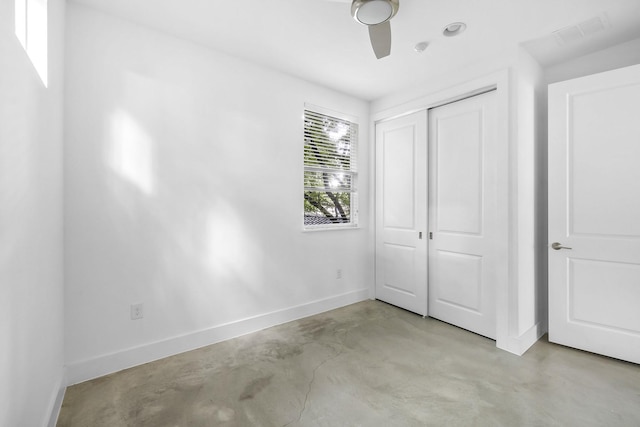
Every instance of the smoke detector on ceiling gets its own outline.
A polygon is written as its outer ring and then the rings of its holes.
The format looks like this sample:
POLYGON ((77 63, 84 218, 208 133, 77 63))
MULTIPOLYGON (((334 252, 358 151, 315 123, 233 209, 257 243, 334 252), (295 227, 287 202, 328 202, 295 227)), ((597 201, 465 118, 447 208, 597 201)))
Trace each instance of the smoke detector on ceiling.
POLYGON ((415 52, 419 53, 423 53, 427 48, 429 44, 428 42, 424 41, 417 43, 414 47, 415 52))

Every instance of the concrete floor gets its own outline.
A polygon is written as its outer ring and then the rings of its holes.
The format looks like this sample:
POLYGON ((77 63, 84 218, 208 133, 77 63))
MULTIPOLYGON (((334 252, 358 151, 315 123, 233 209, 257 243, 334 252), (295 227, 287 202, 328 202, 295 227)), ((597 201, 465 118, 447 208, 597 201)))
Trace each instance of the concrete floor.
POLYGON ((445 426, 640 426, 640 366, 558 346, 541 339, 521 358, 495 348, 495 342, 435 320, 421 317, 377 301, 367 301, 130 369, 67 388, 58 426, 445 426))

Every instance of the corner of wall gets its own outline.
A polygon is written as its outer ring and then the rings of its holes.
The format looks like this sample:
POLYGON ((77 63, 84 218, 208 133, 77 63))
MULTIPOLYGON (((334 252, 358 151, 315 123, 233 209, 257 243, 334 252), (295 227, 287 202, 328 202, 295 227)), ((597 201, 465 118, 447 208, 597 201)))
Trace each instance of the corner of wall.
POLYGON ((531 330, 544 329, 546 306, 545 292, 546 284, 546 169, 546 134, 544 96, 546 92, 542 67, 525 49, 520 48, 512 82, 514 89, 512 125, 513 136, 512 153, 512 225, 512 247, 515 251, 511 277, 513 281, 511 301, 517 306, 517 318, 511 326, 510 337, 539 336, 531 330))
POLYGON ((546 321, 542 321, 535 324, 522 334, 515 336, 510 336, 503 340, 497 342, 497 347, 516 355, 521 356, 546 333, 547 330, 546 321))
POLYGON ((48 422, 42 424, 48 427, 56 427, 57 421, 59 416, 66 391, 67 378, 66 373, 66 368, 64 368, 57 388, 57 393, 52 397, 52 401, 50 405, 50 410, 48 411, 49 417, 48 422))

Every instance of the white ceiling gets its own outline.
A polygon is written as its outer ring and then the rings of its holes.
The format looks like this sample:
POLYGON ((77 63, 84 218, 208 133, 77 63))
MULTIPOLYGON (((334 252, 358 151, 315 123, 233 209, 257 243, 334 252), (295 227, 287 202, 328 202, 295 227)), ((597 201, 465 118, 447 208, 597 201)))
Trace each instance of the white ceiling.
POLYGON ((393 40, 391 56, 376 60, 369 42, 367 29, 350 18, 350 0, 73 0, 136 22, 284 72, 368 100, 373 100, 423 80, 434 77, 522 44, 545 66, 635 38, 640 37, 640 0, 400 0, 400 10, 391 22, 393 40), (608 25, 607 29, 560 47, 552 33, 557 30, 582 23, 594 17, 601 17, 608 25), (466 22, 468 29, 462 35, 452 38, 442 36, 443 26, 456 21, 466 22), (412 47, 421 41, 430 42, 427 50, 420 55, 412 47))

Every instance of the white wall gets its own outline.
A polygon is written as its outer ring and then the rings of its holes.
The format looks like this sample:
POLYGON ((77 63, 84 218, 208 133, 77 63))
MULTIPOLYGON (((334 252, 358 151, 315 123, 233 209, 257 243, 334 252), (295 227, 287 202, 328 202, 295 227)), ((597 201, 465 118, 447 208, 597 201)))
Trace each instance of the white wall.
POLYGON ((608 48, 545 68, 544 72, 546 83, 548 84, 607 71, 632 65, 640 64, 640 37, 608 48))
POLYGON ((388 95, 373 101, 371 105, 371 115, 402 114, 408 106, 421 105, 424 98, 451 88, 455 88, 468 82, 513 66, 517 62, 518 49, 513 48, 485 58, 481 61, 470 64, 463 68, 453 69, 446 74, 435 77, 431 77, 402 91, 388 95))
POLYGON ((67 17, 67 37, 65 177, 66 359, 71 383, 240 333, 369 297, 373 268, 368 193, 368 104, 364 102, 124 21, 70 2, 67 17), (302 232, 302 113, 305 102, 360 117, 361 229, 323 232, 302 232), (216 335, 216 327, 250 318, 251 326, 216 335), (131 303, 144 303, 144 320, 130 321, 131 303), (343 279, 336 279, 337 268, 342 268, 343 279))
POLYGON ((543 70, 536 60, 523 49, 519 49, 517 63, 514 69, 514 107, 513 128, 515 157, 513 176, 516 198, 514 206, 517 212, 513 215, 514 227, 513 253, 515 257, 513 282, 518 284, 512 289, 517 303, 517 324, 514 324, 513 334, 520 337, 529 334, 538 336, 546 330, 546 297, 547 277, 546 260, 547 256, 546 239, 547 196, 546 181, 546 88, 543 77, 543 70))
POLYGON ((62 267, 62 174, 61 164, 62 136, 63 25, 65 4, 63 0, 49 0, 49 46, 48 89, 44 86, 14 32, 14 0, 0 0, 0 355, 0 426, 42 426, 48 423, 52 413, 60 402, 63 383, 63 290, 62 267))
POLYGON ((536 322, 540 324, 544 332, 548 332, 548 256, 549 252, 548 231, 548 95, 548 87, 544 79, 544 72, 536 61, 533 65, 534 69, 535 95, 534 125, 535 139, 535 163, 536 167, 534 203, 536 232, 535 237, 536 252, 535 256, 537 293, 537 317, 536 322))

